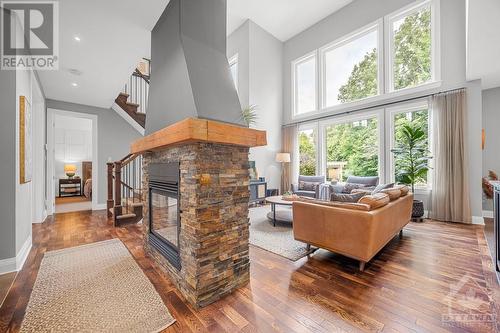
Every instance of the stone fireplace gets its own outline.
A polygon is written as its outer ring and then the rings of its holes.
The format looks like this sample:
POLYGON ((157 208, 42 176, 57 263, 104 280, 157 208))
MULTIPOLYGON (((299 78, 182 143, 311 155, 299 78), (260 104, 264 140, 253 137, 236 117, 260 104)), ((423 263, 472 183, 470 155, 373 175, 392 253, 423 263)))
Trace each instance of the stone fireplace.
POLYGON ((132 145, 132 153, 143 153, 144 187, 144 246, 147 253, 152 257, 190 303, 197 308, 210 304, 249 282, 249 221, 248 217, 249 185, 248 157, 249 147, 265 145, 265 132, 217 122, 197 119, 188 119, 157 132, 138 141, 132 145), (163 240, 167 247, 167 251, 157 242, 163 240), (178 249, 178 256, 172 251, 178 249))

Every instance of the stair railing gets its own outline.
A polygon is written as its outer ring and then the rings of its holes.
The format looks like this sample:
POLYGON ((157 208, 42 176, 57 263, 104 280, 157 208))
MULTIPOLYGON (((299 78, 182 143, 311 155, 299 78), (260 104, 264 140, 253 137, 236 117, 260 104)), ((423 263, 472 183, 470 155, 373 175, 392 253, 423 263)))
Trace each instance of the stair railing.
POLYGON ((107 199, 108 217, 114 217, 115 225, 118 217, 125 215, 135 213, 136 207, 141 205, 143 199, 142 172, 142 155, 138 154, 130 154, 118 161, 107 163, 107 189, 108 195, 107 199))
MULTIPOLYGON (((137 111, 140 113, 146 113, 148 103, 148 99, 150 79, 149 75, 144 73, 138 68, 136 68, 125 85, 123 89, 123 92, 129 95, 128 101, 138 105, 137 111)), ((148 59, 144 59, 144 62, 148 64, 143 67, 150 68, 150 62, 148 59)))

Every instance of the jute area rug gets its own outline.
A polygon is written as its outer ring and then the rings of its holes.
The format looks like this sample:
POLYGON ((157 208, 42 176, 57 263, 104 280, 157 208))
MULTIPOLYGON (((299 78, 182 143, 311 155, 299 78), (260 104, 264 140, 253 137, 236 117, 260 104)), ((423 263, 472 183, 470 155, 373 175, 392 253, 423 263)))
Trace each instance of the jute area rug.
POLYGON ((20 332, 159 332, 175 322, 156 290, 120 240, 113 239, 90 244, 46 253, 42 261, 20 332))
MULTIPOLYGON (((306 247, 306 244, 295 240, 293 234, 293 229, 292 224, 285 222, 277 222, 275 227, 267 217, 267 213, 271 210, 269 205, 267 206, 255 207, 249 209, 250 227, 250 244, 281 256, 293 261, 296 261, 305 256, 317 250, 313 247, 309 252, 306 247)), ((283 210, 292 208, 280 206, 278 209, 283 210)))

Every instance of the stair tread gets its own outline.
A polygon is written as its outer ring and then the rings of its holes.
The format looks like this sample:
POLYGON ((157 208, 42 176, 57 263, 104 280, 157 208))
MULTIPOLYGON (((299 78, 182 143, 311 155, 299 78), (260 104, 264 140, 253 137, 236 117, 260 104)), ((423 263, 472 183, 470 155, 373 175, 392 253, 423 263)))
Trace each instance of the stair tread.
POLYGON ((130 213, 128 214, 123 214, 116 217, 116 219, 120 220, 122 219, 131 218, 135 218, 136 216, 136 214, 130 213))

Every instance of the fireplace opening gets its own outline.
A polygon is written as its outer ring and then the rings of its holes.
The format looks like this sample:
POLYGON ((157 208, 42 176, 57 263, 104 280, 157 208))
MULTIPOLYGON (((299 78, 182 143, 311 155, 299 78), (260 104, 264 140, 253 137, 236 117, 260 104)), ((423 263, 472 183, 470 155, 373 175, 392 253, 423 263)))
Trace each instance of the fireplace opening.
POLYGON ((181 224, 180 215, 179 172, 179 162, 172 162, 168 163, 162 163, 150 164, 149 168, 150 172, 149 177, 149 242, 155 248, 176 268, 180 270, 181 266, 179 237, 181 224))

